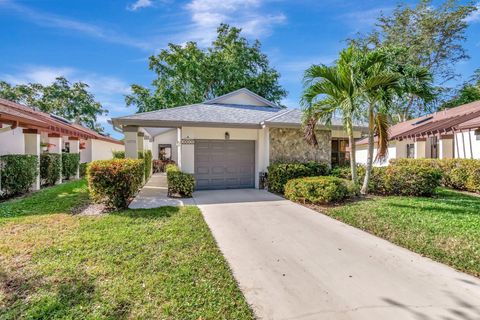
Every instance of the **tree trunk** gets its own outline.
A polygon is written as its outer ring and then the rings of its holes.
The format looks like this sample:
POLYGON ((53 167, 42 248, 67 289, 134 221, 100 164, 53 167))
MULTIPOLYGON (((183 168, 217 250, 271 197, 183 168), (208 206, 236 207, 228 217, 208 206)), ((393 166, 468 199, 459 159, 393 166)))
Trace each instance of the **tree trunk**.
POLYGON ((356 161, 356 157, 355 150, 356 152, 355 142, 352 123, 353 122, 349 121, 346 127, 349 139, 350 153, 350 163, 351 169, 352 181, 357 184, 357 172, 356 161))
POLYGON ((368 147, 367 162, 365 175, 363 184, 361 190, 361 194, 366 195, 368 192, 368 186, 370 179, 373 164, 374 144, 374 121, 373 106, 369 106, 369 122, 368 143, 368 147))

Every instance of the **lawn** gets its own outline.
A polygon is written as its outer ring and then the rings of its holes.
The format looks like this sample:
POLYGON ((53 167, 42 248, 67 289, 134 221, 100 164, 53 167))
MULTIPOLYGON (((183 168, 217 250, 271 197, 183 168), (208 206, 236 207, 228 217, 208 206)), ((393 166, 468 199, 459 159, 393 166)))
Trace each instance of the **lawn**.
POLYGON ((433 198, 405 197, 374 197, 332 208, 323 208, 321 211, 341 221, 372 233, 408 249, 476 276, 480 276, 480 197, 465 195, 448 189, 439 189, 433 198))
POLYGON ((123 318, 154 319, 253 319, 252 314, 212 236, 198 209, 194 207, 175 208, 171 207, 147 210, 130 210, 98 216, 78 216, 70 214, 71 209, 88 201, 86 185, 84 180, 65 184, 42 191, 23 199, 0 203, 0 319, 119 319, 123 318))

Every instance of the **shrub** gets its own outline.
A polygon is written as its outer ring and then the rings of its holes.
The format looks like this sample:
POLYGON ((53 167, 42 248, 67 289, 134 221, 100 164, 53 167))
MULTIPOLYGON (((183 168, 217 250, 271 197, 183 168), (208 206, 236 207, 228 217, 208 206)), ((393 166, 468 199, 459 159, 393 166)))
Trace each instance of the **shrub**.
POLYGON ((153 160, 153 171, 154 173, 165 172, 165 169, 166 165, 171 164, 175 164, 175 161, 171 160, 153 160))
POLYGON ((329 172, 329 164, 322 162, 315 162, 311 162, 303 163, 279 163, 273 164, 268 167, 268 186, 269 190, 275 192, 279 193, 283 193, 286 183, 290 180, 296 178, 306 177, 327 175, 329 172))
POLYGON ((77 171, 79 167, 80 159, 80 154, 78 153, 63 153, 62 156, 62 174, 64 178, 68 180, 70 177, 76 175, 77 171))
POLYGON ((125 151, 112 151, 112 155, 114 159, 125 159, 125 151))
POLYGON ((5 193, 5 196, 12 196, 28 192, 36 180, 38 173, 38 157, 34 155, 19 155, 15 154, 13 155, 6 155, 0 156, 1 176, 1 185, 2 189, 5 193))
POLYGON ((181 172, 179 168, 176 165, 170 164, 166 166, 168 189, 168 195, 170 196, 191 197, 193 193, 194 189, 195 181, 193 175, 187 173, 181 172))
POLYGON ((440 185, 442 174, 439 169, 431 167, 424 167, 412 165, 390 165, 385 170, 385 177, 384 179, 385 189, 387 193, 393 195, 416 196, 431 196, 435 190, 440 185))
POLYGON ((79 166, 79 172, 80 178, 82 178, 86 176, 86 174, 88 163, 80 163, 79 166))
POLYGON ((413 165, 428 168, 435 168, 441 171, 442 175, 441 184, 446 187, 473 192, 480 192, 480 160, 470 159, 396 159, 390 161, 391 165, 413 165))
POLYGON ((152 170, 152 154, 150 150, 148 150, 144 152, 144 162, 145 178, 145 182, 151 176, 152 170))
POLYGON ((320 176, 316 177, 308 177, 293 179, 288 181, 285 187, 285 197, 293 201, 304 201, 315 204, 337 202, 345 198, 354 194, 356 188, 352 182, 344 179, 330 176, 320 176))
POLYGON ((40 175, 42 184, 47 185, 53 185, 59 181, 62 175, 62 155, 54 153, 42 153, 40 156, 40 175))
MULTIPOLYGON (((342 166, 340 167, 335 167, 331 169, 330 175, 340 178, 348 180, 352 180, 351 170, 350 166, 342 166)), ((365 175, 366 169, 367 168, 363 165, 357 165, 357 179, 359 182, 363 181, 365 175)))
POLYGON ((142 185, 144 174, 144 167, 143 160, 127 159, 115 159, 111 160, 100 160, 91 162, 88 166, 87 171, 87 177, 90 193, 94 201, 105 203, 107 206, 117 208, 126 208, 133 197, 142 185))

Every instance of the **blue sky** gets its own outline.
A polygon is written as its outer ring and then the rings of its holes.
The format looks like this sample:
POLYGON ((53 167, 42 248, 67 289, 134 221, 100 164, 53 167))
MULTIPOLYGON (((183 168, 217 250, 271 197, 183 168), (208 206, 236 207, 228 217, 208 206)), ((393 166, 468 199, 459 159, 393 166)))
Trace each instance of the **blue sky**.
MULTIPOLYGON (((108 116, 99 119, 109 134, 119 137, 105 121, 111 117, 134 113, 136 109, 125 107, 123 96, 129 92, 129 84, 149 85, 155 74, 148 70, 148 57, 166 47, 169 42, 182 43, 192 40, 206 47, 215 35, 215 30, 219 23, 224 22, 243 28, 246 38, 261 40, 264 52, 269 56, 271 63, 281 74, 281 84, 290 92, 283 103, 290 107, 297 107, 301 89, 301 79, 304 70, 313 63, 329 63, 334 60, 339 50, 345 46, 345 39, 353 36, 358 32, 369 32, 380 12, 389 13, 396 5, 398 1, 378 1, 374 0, 354 1, 316 0, 294 1, 268 0, 193 0, 185 1, 163 0, 55 0, 0 0, 0 79, 14 83, 38 82, 48 84, 61 74, 72 81, 83 81, 89 84, 97 98, 109 111, 108 116)), ((475 69, 480 67, 480 13, 469 17, 471 24, 467 33, 468 39, 465 45, 472 59, 456 65, 456 69, 462 76, 453 85, 467 79, 475 69)))

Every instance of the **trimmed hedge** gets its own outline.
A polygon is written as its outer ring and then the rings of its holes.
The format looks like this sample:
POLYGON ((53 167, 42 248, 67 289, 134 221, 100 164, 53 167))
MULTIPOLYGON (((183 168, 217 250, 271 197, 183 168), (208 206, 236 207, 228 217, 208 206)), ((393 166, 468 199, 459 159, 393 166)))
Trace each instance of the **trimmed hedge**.
POLYGON ((64 178, 68 180, 71 176, 75 176, 79 167, 80 161, 80 154, 78 153, 62 153, 62 174, 64 178))
POLYGON ((62 175, 62 155, 57 153, 42 153, 40 156, 40 174, 42 185, 46 185, 50 186, 56 184, 60 179, 62 175))
POLYGON ((114 159, 112 160, 100 160, 91 162, 87 169, 87 177, 90 193, 93 200, 105 203, 107 206, 119 209, 128 207, 129 202, 142 185, 144 176, 144 165, 143 160, 127 159, 114 159))
POLYGON ((12 155, 6 155, 0 156, 1 176, 1 187, 7 197, 25 193, 29 191, 36 180, 38 173, 38 157, 34 155, 22 155, 14 154, 12 155))
POLYGON ((79 174, 80 178, 82 178, 86 176, 86 174, 88 163, 80 163, 79 166, 79 174))
MULTIPOLYGON (((342 166, 338 167, 338 166, 331 169, 330 174, 332 176, 338 177, 344 179, 350 180, 352 179, 351 170, 350 166, 342 166)), ((363 181, 366 171, 366 167, 363 165, 357 164, 357 178, 359 182, 363 181)))
MULTIPOLYGON (((411 166, 391 165, 383 169, 385 173, 384 182, 385 193, 392 195, 413 196, 430 196, 434 193, 436 188, 440 186, 442 177, 442 173, 439 169, 431 167, 431 168, 416 166, 411 166)), ((374 190, 374 192, 379 193, 379 190, 374 190)))
POLYGON ((191 197, 193 193, 195 184, 194 175, 182 172, 180 170, 176 165, 172 164, 168 164, 166 167, 167 178, 168 188, 168 196, 191 197))
POLYGON ((144 152, 144 164, 145 176, 145 180, 146 182, 151 175, 152 173, 152 154, 150 150, 148 150, 144 152))
POLYGON ((308 177, 293 179, 288 181, 285 187, 285 197, 293 201, 302 201, 317 204, 336 202, 340 201, 352 195, 356 194, 357 187, 352 182, 345 179, 329 176, 319 176, 317 177, 308 177))
POLYGON ((480 193, 480 160, 474 159, 392 159, 389 164, 397 166, 402 165, 430 168, 435 168, 441 171, 442 175, 442 180, 441 182, 443 186, 455 189, 473 192, 480 193))
POLYGON ((292 179, 304 177, 321 176, 328 174, 330 169, 329 164, 322 162, 315 162, 311 162, 301 163, 279 163, 273 164, 268 167, 268 190, 278 193, 284 193, 284 188, 288 181, 292 179))

